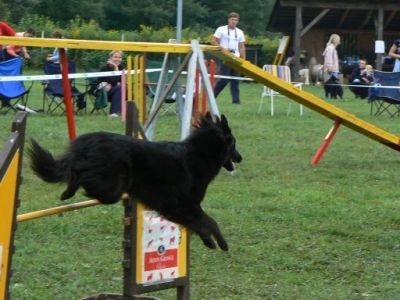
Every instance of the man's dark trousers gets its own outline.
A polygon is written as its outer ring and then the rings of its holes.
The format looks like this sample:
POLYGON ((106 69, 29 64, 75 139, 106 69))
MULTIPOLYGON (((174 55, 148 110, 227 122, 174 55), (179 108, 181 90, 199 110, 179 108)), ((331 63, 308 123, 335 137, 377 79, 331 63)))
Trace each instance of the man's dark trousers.
MULTIPOLYGON (((232 99, 232 103, 240 103, 239 88, 239 81, 235 79, 230 79, 220 78, 216 84, 214 90, 214 94, 216 98, 219 94, 230 81, 230 87, 232 99)), ((220 74, 223 76, 230 76, 239 77, 240 75, 239 73, 222 63, 220 67, 220 74)))

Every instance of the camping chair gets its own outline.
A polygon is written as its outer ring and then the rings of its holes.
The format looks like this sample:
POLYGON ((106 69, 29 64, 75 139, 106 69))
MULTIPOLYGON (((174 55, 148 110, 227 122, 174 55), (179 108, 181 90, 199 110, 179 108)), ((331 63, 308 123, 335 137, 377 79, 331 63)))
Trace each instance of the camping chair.
POLYGON ((108 105, 108 99, 107 92, 104 87, 101 87, 99 78, 93 77, 89 77, 91 78, 86 78, 86 89, 85 94, 89 99, 93 106, 89 114, 93 114, 94 112, 101 113, 107 115, 107 111, 105 109, 108 105))
MULTIPOLYGON (((43 110, 47 113, 52 113, 59 109, 63 113, 65 112, 64 101, 64 89, 62 79, 55 79, 42 82, 43 86, 43 110), (47 110, 44 109, 47 103, 47 110)), ((70 80, 71 88, 71 94, 73 102, 75 106, 75 113, 87 110, 86 109, 86 104, 85 93, 80 92, 73 84, 73 80, 70 80)), ((61 74, 60 64, 55 63, 51 62, 46 62, 44 69, 45 74, 50 75, 61 74)), ((68 69, 69 73, 75 73, 75 64, 72 62, 68 62, 68 69)))
MULTIPOLYGON (((25 88, 23 81, 0 81, 0 96, 1 104, 0 111, 6 113, 11 110, 15 111, 20 110, 28 110, 27 105, 29 94, 33 84, 33 80, 30 85, 29 88, 25 88)), ((21 57, 17 57, 17 58, 1 62, 0 63, 0 76, 18 76, 22 74, 22 69, 23 61, 21 57)))
POLYGON ((368 100, 371 105, 370 113, 376 115, 374 116, 380 115, 386 112, 392 117, 400 113, 400 72, 388 72, 374 71, 374 79, 373 86, 369 88, 368 100), (379 86, 399 86, 399 89, 393 88, 383 88, 379 86))
MULTIPOLYGON (((268 65, 264 65, 263 70, 270 73, 279 78, 289 83, 293 84, 296 88, 302 89, 303 83, 300 82, 296 83, 291 81, 290 67, 286 66, 268 65)), ((260 114, 264 101, 264 97, 270 97, 270 106, 271 116, 275 115, 274 114, 274 100, 275 96, 281 96, 279 93, 273 90, 266 86, 264 86, 261 96, 258 111, 260 114)), ((288 115, 290 114, 291 106, 291 101, 289 103, 287 114, 288 115)), ((303 116, 303 107, 300 103, 300 115, 303 116)))

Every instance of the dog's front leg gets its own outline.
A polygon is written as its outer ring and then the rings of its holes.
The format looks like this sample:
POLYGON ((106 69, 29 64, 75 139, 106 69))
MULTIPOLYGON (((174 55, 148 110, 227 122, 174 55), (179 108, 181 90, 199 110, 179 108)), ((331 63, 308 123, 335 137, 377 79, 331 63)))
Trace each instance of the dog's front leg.
POLYGON ((202 239, 204 244, 208 247, 214 249, 216 248, 215 244, 212 238, 212 234, 214 236, 220 248, 225 251, 228 251, 228 245, 223 236, 216 221, 212 218, 203 212, 203 216, 202 217, 197 224, 194 224, 194 231, 197 232, 202 239))
POLYGON ((203 241, 204 245, 212 249, 216 249, 216 245, 212 237, 216 239, 218 245, 223 251, 228 251, 228 245, 223 236, 216 221, 208 215, 199 207, 196 211, 190 218, 189 222, 187 223, 187 227, 194 232, 198 234, 203 241))
POLYGON ((214 249, 217 247, 213 238, 214 237, 218 245, 222 250, 227 251, 228 249, 228 245, 223 236, 218 226, 217 222, 206 214, 199 205, 194 206, 196 207, 181 205, 183 206, 173 208, 169 207, 163 209, 158 212, 163 215, 168 219, 173 222, 186 226, 190 230, 194 232, 199 235, 203 242, 208 248, 214 249))

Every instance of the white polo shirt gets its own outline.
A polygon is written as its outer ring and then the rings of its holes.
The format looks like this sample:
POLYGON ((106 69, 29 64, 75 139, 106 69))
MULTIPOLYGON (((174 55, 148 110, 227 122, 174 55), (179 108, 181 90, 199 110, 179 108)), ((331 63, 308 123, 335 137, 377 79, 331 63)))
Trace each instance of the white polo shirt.
POLYGON ((227 24, 226 26, 222 26, 218 27, 214 34, 214 36, 220 40, 220 46, 231 51, 232 52, 234 52, 236 56, 240 56, 239 47, 239 43, 245 42, 245 37, 243 31, 236 27, 235 29, 229 29, 227 24))

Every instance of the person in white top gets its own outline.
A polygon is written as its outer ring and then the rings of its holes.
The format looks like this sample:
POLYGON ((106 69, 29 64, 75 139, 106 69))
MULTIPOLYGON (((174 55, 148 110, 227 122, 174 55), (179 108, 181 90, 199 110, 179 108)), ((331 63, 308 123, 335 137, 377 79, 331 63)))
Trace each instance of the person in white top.
POLYGON ((323 53, 324 61, 323 67, 324 73, 325 81, 329 79, 332 76, 338 78, 339 70, 339 61, 338 54, 336 49, 340 44, 340 36, 337 34, 332 34, 329 39, 325 49, 323 53))
MULTIPOLYGON (((220 46, 225 49, 237 56, 245 59, 245 37, 243 31, 236 27, 239 21, 239 14, 234 12, 233 12, 228 15, 228 25, 218 27, 214 34, 212 42, 213 45, 220 46)), ((216 98, 219 94, 229 82, 231 83, 230 87, 232 99, 232 103, 239 104, 240 102, 239 81, 235 79, 220 78, 215 86, 214 93, 216 98)), ((222 63, 220 67, 220 71, 221 75, 225 76, 229 76, 238 77, 240 74, 234 70, 222 63)))

